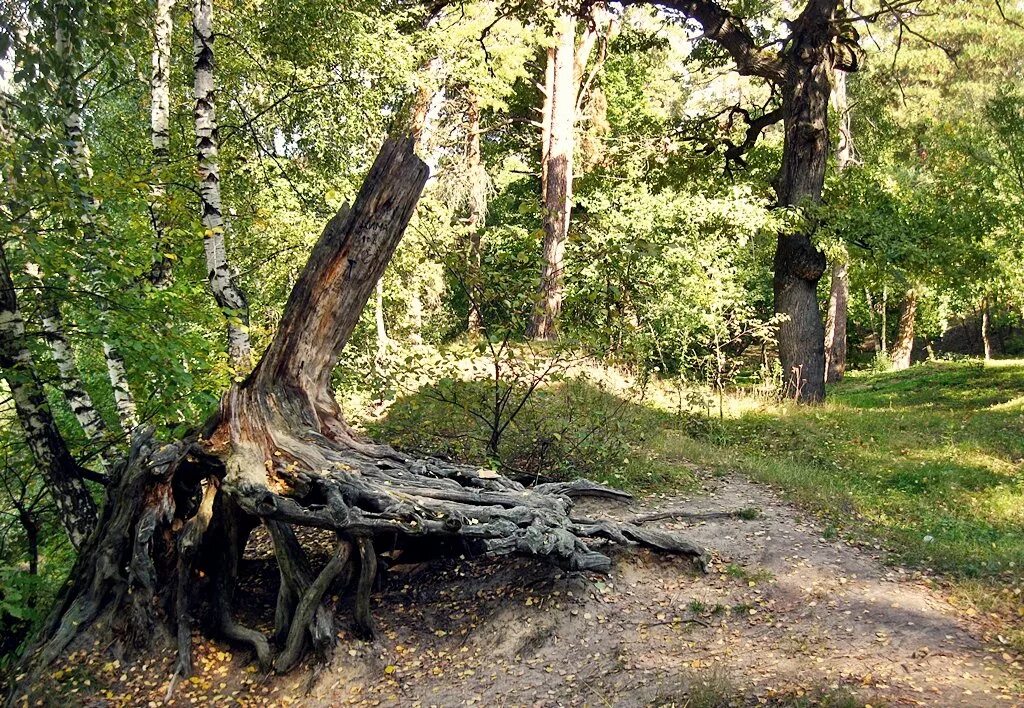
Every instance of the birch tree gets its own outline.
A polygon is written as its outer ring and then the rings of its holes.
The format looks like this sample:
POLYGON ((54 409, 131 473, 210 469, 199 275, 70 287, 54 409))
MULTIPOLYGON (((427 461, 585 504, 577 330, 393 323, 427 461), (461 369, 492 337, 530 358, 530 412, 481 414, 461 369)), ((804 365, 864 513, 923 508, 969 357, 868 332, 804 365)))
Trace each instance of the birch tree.
POLYGON ((58 429, 41 383, 37 375, 14 285, 4 250, 0 248, 0 368, 11 393, 17 416, 34 459, 45 480, 47 489, 56 505, 60 522, 74 547, 81 548, 95 525, 97 514, 95 503, 82 477, 83 470, 73 459, 61 434, 58 429))
MULTIPOLYGON (((56 5, 55 50, 60 60, 58 96, 62 109, 67 152, 74 178, 74 188, 80 203, 78 219, 84 242, 95 249, 102 249, 102 221, 99 202, 91 191, 93 172, 89 148, 84 131, 78 84, 80 66, 77 56, 77 38, 73 33, 75 14, 72 5, 62 2, 56 5)), ((105 332, 103 350, 116 408, 124 431, 129 434, 139 423, 134 399, 129 384, 123 355, 109 339, 109 332, 105 332)), ((89 287, 101 294, 105 289, 102 274, 95 265, 95 260, 87 257, 86 274, 89 287)), ((105 329, 110 328, 105 305, 101 311, 100 324, 105 329)))
POLYGON ((167 244, 167 228, 163 212, 163 203, 165 199, 164 174, 169 159, 170 79, 171 44, 173 25, 173 8, 176 0, 157 0, 153 26, 153 47, 151 61, 150 98, 150 135, 154 165, 154 174, 151 182, 148 206, 154 237, 155 260, 150 275, 150 280, 155 287, 162 289, 170 285, 172 278, 172 259, 163 254, 167 244))
POLYGON ((248 329, 249 315, 247 299, 237 283, 227 257, 224 220, 222 211, 218 154, 213 17, 213 0, 194 0, 192 16, 194 73, 195 125, 195 142, 198 164, 201 210, 201 223, 204 230, 204 249, 208 281, 217 304, 226 318, 228 358, 237 375, 245 375, 251 367, 251 347, 248 329))

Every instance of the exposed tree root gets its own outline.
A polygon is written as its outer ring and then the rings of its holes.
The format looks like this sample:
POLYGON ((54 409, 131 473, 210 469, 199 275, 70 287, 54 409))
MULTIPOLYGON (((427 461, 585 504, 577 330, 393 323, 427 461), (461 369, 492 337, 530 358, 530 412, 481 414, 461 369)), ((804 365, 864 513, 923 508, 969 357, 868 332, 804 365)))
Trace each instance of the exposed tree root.
POLYGON ((359 439, 346 424, 330 387, 331 373, 366 301, 406 227, 428 172, 407 138, 386 142, 351 210, 343 210, 327 225, 289 299, 278 334, 249 378, 226 392, 219 411, 200 435, 158 449, 147 432, 134 434, 130 460, 114 473, 101 521, 83 549, 52 616, 27 660, 33 663, 28 685, 83 632, 106 632, 125 649, 149 645, 155 637, 176 635, 178 655, 174 678, 191 672, 191 639, 194 626, 252 647, 261 665, 282 672, 293 668, 310 648, 321 659, 332 651, 336 635, 333 613, 322 601, 332 586, 344 593, 355 575, 354 624, 358 635, 373 636, 370 599, 383 550, 394 560, 408 547, 492 557, 517 554, 541 557, 568 569, 608 572, 612 560, 601 551, 606 544, 635 544, 691 557, 703 565, 708 558, 705 549, 676 534, 608 520, 573 517, 573 499, 584 495, 628 500, 627 494, 584 480, 526 487, 491 471, 434 459, 420 459, 359 439), (262 522, 272 538, 280 579, 272 640, 232 619, 232 604, 239 560, 250 530, 262 522), (323 568, 315 570, 295 534, 296 525, 334 531, 338 544, 323 568))

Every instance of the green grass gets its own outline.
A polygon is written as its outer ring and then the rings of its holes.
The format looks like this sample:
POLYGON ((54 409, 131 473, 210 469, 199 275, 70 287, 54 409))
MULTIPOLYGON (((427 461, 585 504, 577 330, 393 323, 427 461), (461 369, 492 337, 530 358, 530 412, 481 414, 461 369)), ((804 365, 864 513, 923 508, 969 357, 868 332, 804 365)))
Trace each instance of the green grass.
POLYGON ((1002 576, 1019 579, 1024 563, 1024 368, 1015 362, 991 366, 960 362, 927 364, 899 373, 853 375, 830 392, 829 402, 823 406, 761 405, 721 420, 698 437, 680 435, 674 440, 687 457, 720 469, 738 469, 759 480, 779 486, 842 529, 868 529, 896 549, 905 560, 964 577, 1002 576))
MULTIPOLYGON (((1024 361, 1004 361, 984 365, 979 362, 932 362, 894 373, 855 373, 830 391, 827 404, 820 406, 772 405, 734 396, 725 417, 693 434, 677 433, 667 442, 679 455, 715 470, 737 471, 774 486, 824 519, 830 532, 879 542, 903 563, 935 570, 954 581, 978 610, 1020 615, 1024 568, 1024 361)), ((1018 632, 1017 640, 1024 648, 1024 633, 1018 632)))

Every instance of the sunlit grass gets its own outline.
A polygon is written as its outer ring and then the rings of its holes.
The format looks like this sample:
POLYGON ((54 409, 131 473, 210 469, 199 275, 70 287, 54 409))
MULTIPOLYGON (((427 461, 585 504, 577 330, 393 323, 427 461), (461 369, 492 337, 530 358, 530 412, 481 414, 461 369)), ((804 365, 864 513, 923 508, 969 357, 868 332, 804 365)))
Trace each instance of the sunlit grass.
POLYGON ((1024 361, 976 362, 932 362, 903 372, 879 374, 856 373, 830 391, 827 404, 806 408, 737 394, 726 399, 721 420, 714 414, 706 426, 676 433, 672 441, 678 455, 714 470, 737 471, 778 488, 795 501, 819 515, 832 528, 853 537, 880 541, 897 559, 940 572, 971 590, 962 595, 976 599, 980 588, 987 588, 988 597, 1010 611, 1021 606, 1021 588, 1024 575, 1024 361))

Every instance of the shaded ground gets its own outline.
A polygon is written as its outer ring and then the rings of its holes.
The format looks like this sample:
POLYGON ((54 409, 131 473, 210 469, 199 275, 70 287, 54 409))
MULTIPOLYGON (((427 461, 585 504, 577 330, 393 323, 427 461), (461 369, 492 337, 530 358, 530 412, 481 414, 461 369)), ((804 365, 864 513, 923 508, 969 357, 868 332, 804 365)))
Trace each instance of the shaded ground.
MULTIPOLYGON (((263 676, 224 646, 204 640, 197 651, 197 676, 175 687, 171 704, 374 705, 680 705, 837 705, 1024 706, 1024 659, 986 637, 986 628, 957 613, 928 578, 881 565, 874 551, 823 538, 821 528, 781 501, 767 488, 732 476, 702 476, 707 494, 691 499, 664 495, 628 509, 593 503, 585 513, 626 516, 656 508, 704 512, 760 509, 757 518, 718 517, 653 523, 682 529, 717 550, 711 573, 702 576, 685 561, 642 553, 621 553, 610 577, 561 573, 545 565, 522 560, 493 562, 459 559, 395 570, 373 604, 380 631, 374 643, 358 643, 345 632, 331 665, 281 678, 263 676)), ((161 702, 167 694, 172 654, 126 668, 91 653, 77 657, 60 677, 60 704, 83 693, 96 704, 161 702)), ((256 614, 269 619, 277 581, 269 563, 259 559, 268 549, 255 539, 243 601, 256 614)))

